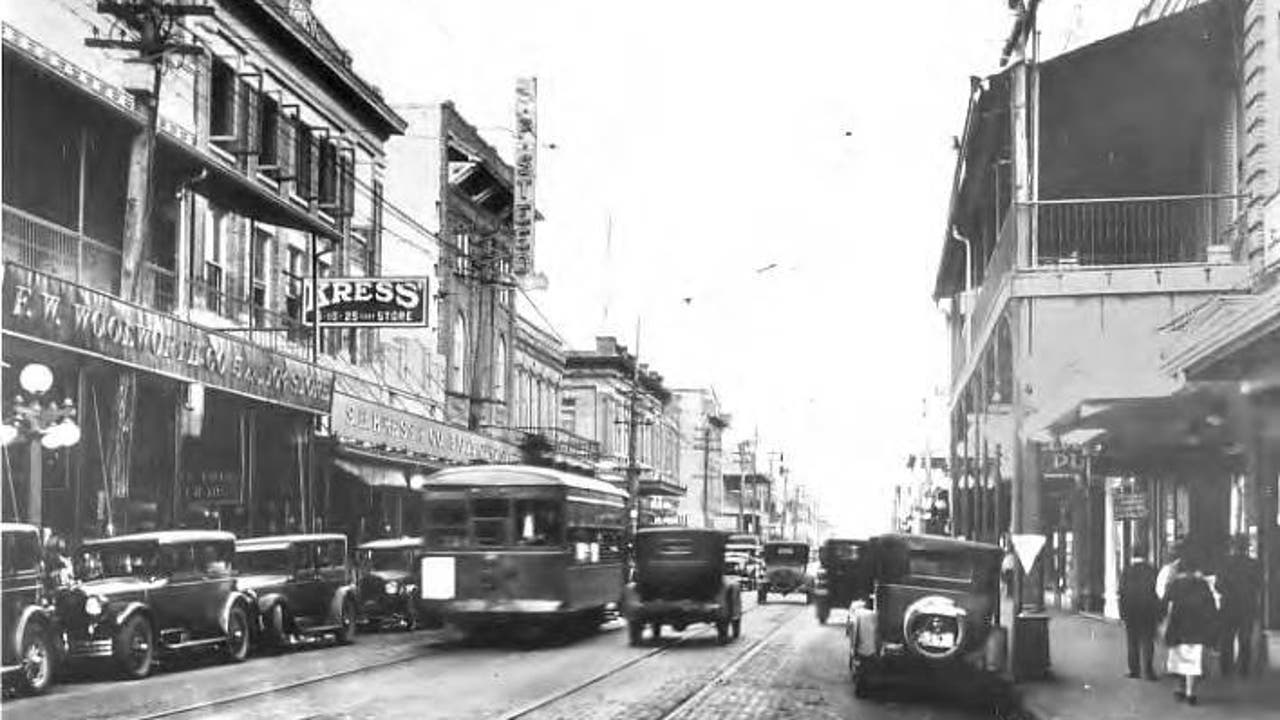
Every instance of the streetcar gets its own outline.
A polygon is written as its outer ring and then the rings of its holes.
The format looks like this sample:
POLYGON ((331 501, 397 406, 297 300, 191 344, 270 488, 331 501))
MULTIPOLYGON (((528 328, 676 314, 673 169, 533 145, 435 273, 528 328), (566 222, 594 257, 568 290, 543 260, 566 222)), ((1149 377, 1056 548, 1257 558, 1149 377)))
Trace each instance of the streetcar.
POLYGON ((443 470, 428 477, 419 490, 427 528, 417 568, 419 616, 437 618, 464 633, 499 628, 522 631, 586 632, 598 627, 621 598, 623 587, 623 544, 627 494, 605 481, 546 468, 523 465, 478 465, 443 470))

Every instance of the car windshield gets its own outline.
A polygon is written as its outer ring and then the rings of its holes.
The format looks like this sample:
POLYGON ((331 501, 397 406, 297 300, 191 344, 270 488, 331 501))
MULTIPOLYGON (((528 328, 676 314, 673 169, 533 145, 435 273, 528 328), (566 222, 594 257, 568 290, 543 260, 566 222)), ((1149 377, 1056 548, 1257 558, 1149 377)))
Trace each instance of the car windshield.
POLYGON ((859 550, 857 546, 851 543, 833 543, 830 547, 829 553, 831 560, 856 560, 859 556, 859 550))
POLYGON ((146 578, 160 575, 159 548, 157 543, 114 543, 106 545, 82 548, 76 558, 76 574, 79 579, 90 580, 107 577, 129 576, 146 578))
POLYGON ((289 574, 291 570, 290 555, 287 548, 265 549, 242 549, 237 550, 235 559, 238 572, 242 574, 289 574))
POLYGON ((404 549, 399 548, 395 549, 360 550, 360 562, 364 568, 375 571, 384 571, 407 570, 411 569, 404 549))

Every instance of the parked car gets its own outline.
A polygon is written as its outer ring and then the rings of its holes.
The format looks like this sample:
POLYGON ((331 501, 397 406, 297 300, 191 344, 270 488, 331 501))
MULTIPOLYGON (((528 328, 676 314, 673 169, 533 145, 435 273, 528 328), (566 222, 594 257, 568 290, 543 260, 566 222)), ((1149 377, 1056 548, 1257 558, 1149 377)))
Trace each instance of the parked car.
POLYGON ((251 606, 248 597, 237 589, 233 568, 235 537, 228 532, 200 530, 176 530, 133 534, 83 543, 75 557, 77 584, 59 593, 55 604, 58 621, 66 639, 68 658, 111 659, 122 676, 131 680, 145 677, 152 671, 157 654, 216 648, 228 661, 241 662, 249 651, 251 606))
POLYGON ((868 547, 874 565, 875 589, 870 600, 854 600, 846 626, 849 643, 849 665, 857 696, 865 697, 880 683, 897 678, 918 678, 931 683, 949 679, 968 687, 987 682, 995 683, 1004 666, 1006 634, 1000 623, 999 571, 1003 553, 998 546, 937 536, 894 534, 873 537, 868 547))
POLYGON ((757 537, 750 534, 733 534, 728 537, 725 554, 727 574, 737 577, 742 589, 752 591, 757 588, 762 572, 762 567, 760 561, 761 546, 757 537))
POLYGON ((416 628, 419 623, 417 608, 420 593, 415 581, 416 562, 425 546, 422 538, 404 538, 374 540, 361 544, 357 549, 356 573, 359 604, 359 621, 362 626, 374 626, 397 625, 408 631, 416 628))
POLYGON ((808 570, 810 548, 806 543, 790 541, 774 541, 766 543, 763 548, 763 577, 757 589, 758 603, 765 604, 769 593, 788 594, 799 592, 805 592, 807 601, 810 588, 808 570))
POLYGON ((52 684, 57 643, 52 608, 45 588, 40 533, 36 526, 14 523, 0 523, 0 534, 3 544, 0 554, 0 590, 3 604, 3 680, 25 694, 40 694, 52 684))
POLYGON ((623 614, 628 624, 630 644, 641 644, 645 625, 650 625, 654 639, 661 637, 662 625, 669 625, 678 632, 695 623, 710 623, 716 625, 718 642, 723 644, 741 635, 741 592, 737 582, 725 574, 725 534, 717 530, 674 527, 640 529, 636 538, 636 580, 625 587, 623 597, 623 614))
POLYGON ((292 534, 238 540, 235 547, 240 586, 252 600, 254 633, 259 645, 276 649, 292 646, 298 638, 332 635, 340 645, 352 642, 356 631, 357 609, 356 595, 347 560, 347 538, 340 534, 292 534))
POLYGON ((842 539, 827 539, 819 549, 819 566, 815 574, 813 586, 813 598, 817 618, 820 623, 826 623, 832 608, 848 608, 854 600, 868 599, 874 587, 873 571, 870 555, 866 552, 868 540, 842 539))

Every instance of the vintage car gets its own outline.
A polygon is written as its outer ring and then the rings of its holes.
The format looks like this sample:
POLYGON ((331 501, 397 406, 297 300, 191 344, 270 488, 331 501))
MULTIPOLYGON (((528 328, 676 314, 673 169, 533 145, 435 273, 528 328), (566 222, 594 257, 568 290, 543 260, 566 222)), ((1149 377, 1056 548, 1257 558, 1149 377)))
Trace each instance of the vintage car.
POLYGON ((820 623, 826 623, 832 608, 848 608, 854 600, 868 599, 874 587, 871 558, 866 551, 868 540, 843 539, 833 538, 825 541, 819 549, 819 566, 813 582, 813 600, 817 618, 820 623))
POLYGON ((798 592, 805 592, 807 602, 810 589, 808 570, 810 548, 806 543, 790 541, 773 541, 765 543, 762 553, 763 561, 763 576, 757 588, 757 599, 759 604, 766 604, 769 592, 785 595, 798 592))
POLYGON ((725 534, 717 530, 674 527, 641 528, 636 538, 636 579, 624 588, 622 609, 628 625, 630 644, 641 644, 645 625, 651 626, 654 639, 659 638, 664 624, 680 632, 693 623, 714 623, 720 644, 741 635, 741 591, 735 579, 726 576, 724 557, 725 534))
POLYGON ((4 543, 0 556, 0 593, 3 597, 3 680, 25 694, 40 694, 52 684, 54 660, 57 648, 53 612, 44 585, 41 541, 38 527, 15 523, 0 523, 0 535, 4 543))
POLYGON ((750 591, 756 589, 762 572, 760 561, 761 546, 756 536, 749 534, 733 534, 728 537, 725 551, 726 573, 738 578, 742 589, 750 591))
POLYGON ((294 534, 237 540, 235 551, 241 589, 252 599, 254 633, 259 645, 278 650, 294 645, 300 638, 332 635, 341 644, 352 643, 356 631, 357 607, 355 588, 351 582, 347 559, 347 539, 342 534, 294 534))
POLYGON ((237 589, 233 568, 235 536, 227 532, 203 530, 177 530, 140 533, 86 542, 74 554, 78 583, 58 594, 55 604, 69 659, 109 658, 123 677, 136 680, 150 674, 158 654, 199 649, 218 649, 229 662, 243 661, 249 651, 251 606, 248 597, 237 589))
POLYGON ((422 538, 403 538, 371 540, 358 546, 356 567, 359 604, 359 621, 362 626, 377 627, 394 625, 413 631, 418 625, 419 616, 417 610, 419 591, 414 577, 417 560, 425 546, 422 538))
POLYGON ((868 547, 874 566, 875 590, 870 600, 855 600, 851 606, 846 628, 849 644, 849 665, 857 696, 865 697, 878 685, 895 678, 913 679, 933 685, 946 681, 972 688, 995 680, 1005 662, 1006 634, 1000 623, 999 575, 1002 553, 998 546, 937 536, 891 534, 873 537, 868 547))

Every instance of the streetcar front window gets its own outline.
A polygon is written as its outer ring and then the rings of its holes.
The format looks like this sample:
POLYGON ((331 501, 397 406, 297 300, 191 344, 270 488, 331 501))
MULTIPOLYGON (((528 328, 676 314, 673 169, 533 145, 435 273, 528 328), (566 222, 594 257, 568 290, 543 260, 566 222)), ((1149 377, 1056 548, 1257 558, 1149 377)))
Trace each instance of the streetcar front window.
POLYGON ((483 546, 504 546, 510 544, 510 501, 502 498, 477 498, 472 505, 472 530, 476 545, 483 546))

